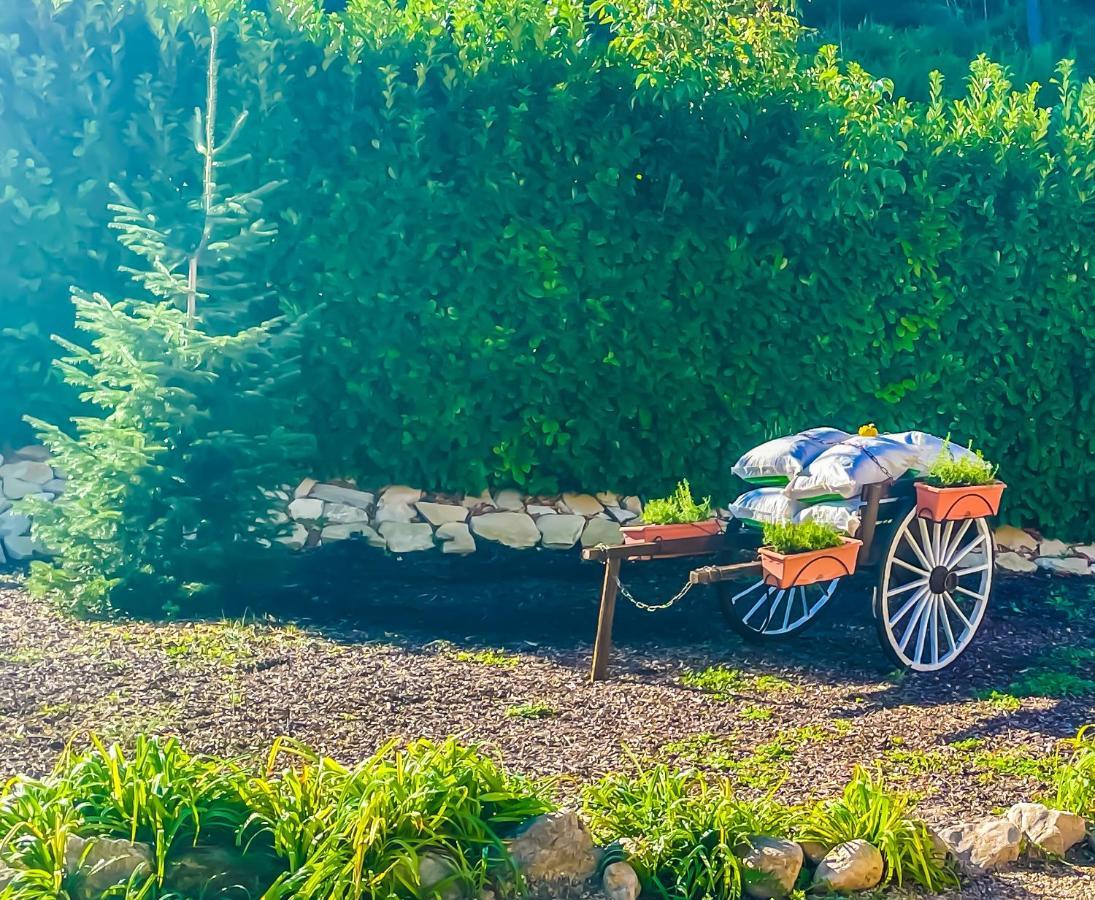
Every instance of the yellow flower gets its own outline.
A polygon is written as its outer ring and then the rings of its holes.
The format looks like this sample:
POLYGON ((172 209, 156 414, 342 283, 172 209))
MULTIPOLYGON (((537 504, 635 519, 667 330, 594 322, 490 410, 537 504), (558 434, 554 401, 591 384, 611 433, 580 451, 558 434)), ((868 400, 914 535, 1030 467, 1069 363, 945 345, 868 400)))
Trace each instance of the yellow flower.
POLYGON ((859 426, 858 435, 865 437, 874 437, 879 435, 879 432, 874 423, 870 423, 859 426))

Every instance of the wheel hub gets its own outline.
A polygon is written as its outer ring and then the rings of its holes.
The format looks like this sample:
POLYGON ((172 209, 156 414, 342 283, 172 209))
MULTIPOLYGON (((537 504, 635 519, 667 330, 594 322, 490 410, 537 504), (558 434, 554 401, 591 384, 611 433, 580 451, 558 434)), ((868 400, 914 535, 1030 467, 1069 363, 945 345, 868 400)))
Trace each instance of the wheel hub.
POLYGON ((930 572, 929 579, 929 588, 932 593, 937 594, 941 594, 945 592, 953 592, 956 588, 958 584, 958 575, 944 566, 937 566, 930 572))

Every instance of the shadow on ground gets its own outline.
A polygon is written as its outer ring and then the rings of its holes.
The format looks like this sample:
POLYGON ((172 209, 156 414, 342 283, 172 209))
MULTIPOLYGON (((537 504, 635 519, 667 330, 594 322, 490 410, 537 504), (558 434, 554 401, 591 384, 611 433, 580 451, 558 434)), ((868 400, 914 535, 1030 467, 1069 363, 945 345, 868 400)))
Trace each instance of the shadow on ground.
MULTIPOLYGON (((674 607, 653 613, 638 609, 621 597, 616 608, 614 678, 639 679, 669 668, 739 667, 755 673, 792 671, 829 686, 849 686, 847 716, 862 717, 877 709, 912 703, 922 706, 999 695, 1006 706, 1008 690, 1019 691, 1032 673, 1049 673, 1048 687, 1074 650, 1079 666, 1095 649, 1095 590, 1083 579, 1000 576, 990 612, 975 644, 955 665, 940 674, 914 675, 898 671, 879 646, 870 607, 873 581, 863 576, 843 585, 815 624, 789 640, 759 645, 746 643, 724 624, 714 590, 698 586, 674 607), (864 692, 864 682, 878 682, 878 688, 864 692)), ((271 611, 299 619, 301 609, 309 609, 308 628, 341 642, 379 640, 396 642, 411 652, 440 640, 467 647, 503 647, 533 654, 541 653, 580 669, 588 666, 596 621, 602 566, 577 561, 574 554, 488 548, 470 557, 391 558, 346 544, 312 553, 301 562, 300 580, 271 602, 271 611)), ((1036 712, 1003 709, 995 722, 1000 729, 1022 727, 1057 735, 1062 724, 1095 718, 1094 700, 1081 678, 1061 681, 1057 713, 1044 707, 1036 712)), ((643 602, 660 603, 680 590, 693 563, 688 560, 661 560, 625 565, 623 579, 643 602)), ((969 736, 956 731, 953 741, 969 736)))

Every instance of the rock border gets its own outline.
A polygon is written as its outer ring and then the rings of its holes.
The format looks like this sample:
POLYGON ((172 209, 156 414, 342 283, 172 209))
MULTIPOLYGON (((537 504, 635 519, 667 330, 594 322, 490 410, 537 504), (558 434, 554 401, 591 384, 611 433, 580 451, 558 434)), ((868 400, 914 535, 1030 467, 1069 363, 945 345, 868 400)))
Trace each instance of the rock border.
MULTIPOLYGON (((476 493, 427 491, 401 484, 361 489, 353 479, 322 482, 307 477, 298 485, 271 492, 275 519, 290 529, 279 541, 293 550, 308 549, 354 539, 399 556, 431 550, 461 556, 475 553, 482 542, 517 549, 567 550, 621 542, 621 527, 642 522, 643 500, 614 492, 525 495, 513 488, 476 493)), ((14 502, 28 497, 51 501, 64 492, 66 474, 50 465, 48 449, 39 445, 28 445, 0 459, 0 563, 25 561, 47 555, 31 538, 31 518, 12 509, 14 502)), ((1043 537, 1036 532, 1005 525, 995 530, 998 569, 1010 573, 1095 576, 1095 543, 1069 543, 1043 537)), ((723 523, 733 518, 727 509, 716 510, 723 523)))

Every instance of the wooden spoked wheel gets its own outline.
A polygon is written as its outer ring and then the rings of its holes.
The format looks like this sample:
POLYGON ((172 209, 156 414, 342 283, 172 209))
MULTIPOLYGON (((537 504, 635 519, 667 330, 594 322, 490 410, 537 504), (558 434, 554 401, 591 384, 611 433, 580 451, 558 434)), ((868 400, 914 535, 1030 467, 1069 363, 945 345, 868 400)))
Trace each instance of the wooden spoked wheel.
POLYGON ((994 546, 991 532, 986 518, 937 523, 920 518, 913 509, 896 530, 882 566, 879 587, 875 595, 875 615, 880 641, 890 657, 901 667, 923 672, 939 671, 953 664, 971 644, 982 624, 988 605, 993 582, 994 546))
POLYGON ((724 617, 731 628, 747 640, 756 641, 778 640, 789 637, 801 631, 814 620, 832 597, 839 583, 839 579, 785 590, 769 586, 761 579, 754 582, 721 582, 718 586, 719 599, 724 617))

